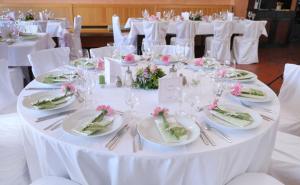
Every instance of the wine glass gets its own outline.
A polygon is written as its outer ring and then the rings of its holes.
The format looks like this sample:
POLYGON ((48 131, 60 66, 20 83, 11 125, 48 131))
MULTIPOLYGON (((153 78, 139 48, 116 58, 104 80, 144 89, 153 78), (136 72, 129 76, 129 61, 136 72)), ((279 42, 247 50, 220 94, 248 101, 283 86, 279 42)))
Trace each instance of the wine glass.
POLYGON ((248 19, 250 20, 252 16, 252 12, 250 10, 248 13, 248 19))
POLYGON ((125 91, 125 95, 124 99, 125 103, 129 108, 128 113, 130 117, 131 117, 131 116, 133 113, 135 106, 137 106, 139 103, 139 99, 138 97, 134 92, 132 88, 126 88, 125 91))

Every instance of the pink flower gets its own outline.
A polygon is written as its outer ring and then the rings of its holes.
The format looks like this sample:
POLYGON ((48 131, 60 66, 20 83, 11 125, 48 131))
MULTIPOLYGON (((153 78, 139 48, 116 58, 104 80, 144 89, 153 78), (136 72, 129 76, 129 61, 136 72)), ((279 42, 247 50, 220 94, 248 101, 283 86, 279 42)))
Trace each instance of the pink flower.
POLYGON ((231 90, 231 94, 235 96, 239 96, 241 93, 242 86, 239 82, 237 83, 233 86, 231 90))
POLYGON ((70 83, 67 83, 63 84, 61 88, 63 92, 67 93, 68 92, 74 93, 76 89, 74 85, 70 83))
POLYGON ((151 73, 155 73, 157 70, 158 69, 156 65, 152 65, 150 68, 151 73))
POLYGON ((133 54, 128 54, 124 56, 124 61, 128 63, 133 63, 135 58, 133 54))
POLYGON ((159 107, 156 107, 154 110, 154 112, 152 114, 153 117, 156 117, 160 115, 167 116, 168 112, 168 109, 163 108, 159 107))
POLYGON ((114 111, 113 110, 109 105, 101 105, 97 107, 96 110, 99 111, 107 111, 106 115, 110 116, 111 115, 112 115, 114 111))
POLYGON ((171 59, 170 55, 164 55, 161 57, 161 61, 165 64, 169 64, 170 62, 170 57, 171 59))
POLYGON ((97 65, 97 67, 99 71, 103 71, 105 69, 104 60, 101 58, 99 58, 97 65))
POLYGON ((197 60, 196 58, 194 62, 195 66, 203 66, 204 64, 204 59, 202 58, 198 58, 197 60))
POLYGON ((227 70, 225 69, 220 69, 217 73, 218 77, 224 78, 227 72, 227 70))
POLYGON ((215 99, 212 104, 211 104, 208 106, 209 110, 213 110, 213 109, 217 108, 218 104, 218 99, 215 99))

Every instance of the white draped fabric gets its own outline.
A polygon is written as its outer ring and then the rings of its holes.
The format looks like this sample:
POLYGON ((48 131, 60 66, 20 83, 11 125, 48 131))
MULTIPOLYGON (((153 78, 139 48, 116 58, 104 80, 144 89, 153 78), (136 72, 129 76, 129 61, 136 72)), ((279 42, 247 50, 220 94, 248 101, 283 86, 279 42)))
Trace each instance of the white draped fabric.
POLYGON ((32 67, 32 71, 35 77, 55 69, 61 66, 65 65, 69 63, 70 59, 69 60, 70 49, 66 47, 62 48, 55 48, 34 52, 28 55, 28 58, 32 67))
POLYGON ((131 53, 136 53, 136 50, 134 46, 130 45, 124 45, 116 47, 112 46, 108 46, 97 48, 90 49, 91 57, 94 58, 100 58, 109 57, 113 57, 113 55, 125 55, 131 53))
MULTIPOLYGON (((133 38, 129 39, 127 35, 123 34, 122 34, 120 26, 120 20, 119 16, 114 15, 113 17, 112 15, 112 25, 113 31, 114 43, 116 46, 127 45, 134 43, 131 40, 131 39, 134 40, 137 38, 133 38)), ((143 27, 142 24, 141 26, 143 27)))
POLYGON ((113 83, 117 80, 117 76, 122 77, 122 68, 120 63, 118 59, 111 58, 107 57, 104 57, 105 67, 105 80, 106 84, 115 84, 113 83))
POLYGON ((150 47, 154 45, 164 45, 166 44, 166 40, 165 40, 167 32, 168 24, 168 22, 164 21, 143 21, 143 27, 145 35, 144 41, 145 47, 150 47))
POLYGON ((233 53, 236 60, 238 64, 247 64, 258 63, 258 51, 259 37, 265 32, 263 32, 265 28, 267 21, 255 21, 247 20, 243 22, 244 26, 244 29, 243 36, 239 36, 234 38, 233 43, 233 53))
POLYGON ((231 54, 230 45, 232 33, 233 28, 232 30, 233 25, 231 21, 214 21, 213 23, 214 29, 214 33, 213 37, 207 37, 205 43, 205 53, 207 54, 211 57, 213 57, 220 61, 231 60, 231 54), (208 52, 208 51, 210 51, 209 55, 208 52))
POLYGON ((300 80, 299 82, 300 74, 300 67, 299 65, 291 64, 287 64, 285 65, 284 74, 284 80, 281 89, 280 88, 279 98, 281 105, 280 120, 278 129, 283 132, 285 132, 299 136, 300 136, 300 115, 298 110, 300 103, 300 98, 299 100, 300 92, 300 80))
POLYGON ((75 182, 70 181, 70 180, 60 177, 50 176, 46 176, 48 177, 44 177, 40 179, 39 179, 29 185, 81 185, 75 182))
POLYGON ((28 61, 27 55, 35 51, 52 48, 54 48, 55 44, 54 42, 48 34, 43 33, 39 33, 38 35, 39 37, 38 38, 34 40, 30 40, 18 41, 8 46, 8 65, 11 66, 30 66, 29 59, 28 61))
POLYGON ((235 178, 230 182, 226 185, 254 185, 252 184, 261 185, 284 185, 284 184, 280 182, 276 179, 271 176, 267 175, 268 174, 256 173, 245 173, 235 178))
POLYGON ((179 54, 179 53, 183 53, 184 55, 184 57, 189 59, 193 58, 192 50, 189 48, 191 47, 183 46, 165 45, 157 45, 152 47, 154 53, 158 55, 170 55, 175 56, 179 54))
MULTIPOLYGON (((232 138, 233 143, 228 143, 215 135, 211 134, 217 145, 215 147, 204 145, 200 139, 186 146, 171 148, 159 146, 143 141, 143 150, 133 154, 131 146, 132 139, 128 131, 124 136, 114 151, 109 151, 104 146, 112 135, 91 139, 73 136, 66 133, 60 128, 53 131, 46 131, 42 129, 51 124, 59 118, 39 123, 35 123, 36 118, 45 115, 45 113, 38 113, 27 109, 22 106, 23 97, 32 93, 24 90, 19 97, 18 104, 18 111, 24 122, 24 134, 26 155, 30 171, 30 175, 33 180, 50 175, 68 177, 73 181, 83 184, 95 185, 102 184, 110 184, 115 185, 124 184, 139 185, 137 184, 151 185, 170 184, 175 185, 190 184, 223 185, 234 177, 245 172, 266 172, 273 147, 276 130, 276 121, 264 122, 257 128, 247 131, 234 131, 224 130, 224 132, 232 138)), ((103 88, 97 86, 93 95, 91 104, 87 107, 92 108, 100 104, 109 104, 114 108, 121 111, 127 110, 124 97, 127 91, 123 88, 117 88, 110 86, 103 88)), ((136 106, 136 115, 143 118, 148 117, 154 108, 159 104, 157 90, 138 90, 133 90, 142 103, 136 106)), ((205 106, 211 98, 213 85, 204 78, 201 87, 193 92, 197 93, 205 106)), ((266 107, 273 111, 272 116, 277 121, 279 113, 279 103, 277 97, 266 107)), ((76 102, 68 108, 83 108, 82 104, 76 102)), ((192 72, 184 69, 183 74, 188 77, 193 77, 192 72)), ((224 102, 239 103, 224 95, 224 102)), ((200 113, 196 116, 202 123, 204 114, 200 113)), ((34 81, 27 87, 35 87, 39 84, 34 81)), ((188 113, 191 109, 186 107, 188 113)), ((129 125, 133 123, 128 120, 129 125)), ((163 69, 168 70, 169 66, 163 69)), ((175 107, 170 106, 171 110, 175 107)))
POLYGON ((275 147, 272 155, 272 159, 269 172, 270 174, 287 185, 299 185, 300 183, 300 175, 299 177, 300 169, 300 137, 295 136, 287 133, 281 132, 277 132, 275 147))

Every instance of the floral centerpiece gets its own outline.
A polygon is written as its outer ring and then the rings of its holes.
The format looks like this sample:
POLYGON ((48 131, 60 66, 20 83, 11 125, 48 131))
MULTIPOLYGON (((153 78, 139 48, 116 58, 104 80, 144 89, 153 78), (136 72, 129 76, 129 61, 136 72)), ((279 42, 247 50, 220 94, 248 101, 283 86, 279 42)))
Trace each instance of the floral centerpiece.
POLYGON ((158 89, 158 79, 166 75, 165 74, 159 67, 158 69, 156 65, 150 66, 150 65, 145 68, 138 69, 137 73, 136 74, 136 79, 133 83, 133 87, 137 88, 148 89, 158 89))
POLYGON ((30 11, 29 11, 25 13, 24 18, 25 21, 31 21, 35 19, 33 13, 30 11))
POLYGON ((202 19, 202 13, 200 12, 196 12, 194 13, 190 13, 189 19, 193 21, 201 21, 202 19))

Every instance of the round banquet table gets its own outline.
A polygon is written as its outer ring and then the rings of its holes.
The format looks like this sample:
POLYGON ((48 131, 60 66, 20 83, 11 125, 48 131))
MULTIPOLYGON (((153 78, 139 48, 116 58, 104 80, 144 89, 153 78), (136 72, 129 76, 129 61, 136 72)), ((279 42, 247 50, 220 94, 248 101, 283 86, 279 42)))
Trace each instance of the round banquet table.
MULTIPOLYGON (((163 147, 143 140, 143 150, 133 153, 132 148, 132 138, 128 130, 114 150, 110 151, 103 146, 113 137, 114 133, 103 137, 91 138, 70 135, 60 127, 51 132, 43 129, 62 117, 56 118, 42 122, 35 123, 36 118, 50 114, 27 109, 21 104, 25 97, 37 91, 23 90, 19 96, 17 108, 23 124, 25 151, 31 179, 34 180, 42 176, 50 175, 67 177, 83 185, 97 185, 101 184, 122 185, 126 184, 135 185, 165 185, 169 184, 176 185, 189 185, 193 184, 214 185, 223 185, 235 176, 245 172, 263 172, 267 171, 270 158, 273 149, 280 106, 278 99, 275 94, 273 102, 263 103, 264 107, 273 110, 268 114, 274 121, 263 120, 260 126, 254 129, 241 131, 223 130, 232 140, 231 144, 212 132, 206 131, 215 142, 217 146, 205 145, 200 138, 188 145, 176 147, 163 147)), ((91 108, 101 104, 108 104, 116 109, 124 111, 128 110, 124 100, 126 89, 111 86, 103 88, 97 86, 89 102, 83 105, 77 101, 65 109, 82 109, 86 107, 91 108)), ((158 90, 137 90, 132 90, 140 101, 136 108, 136 122, 140 118, 149 117, 151 112, 158 104, 158 90)), ((196 92, 201 98, 201 103, 206 104, 208 99, 212 97, 212 85, 206 77, 201 76, 201 82, 196 92)), ((240 103, 224 93, 221 102, 237 104, 240 103)), ((26 87, 40 87, 39 82, 33 81, 26 87)), ((196 114, 198 119, 201 123, 204 118, 203 111, 196 114)), ((184 69, 184 75, 193 76, 194 72, 184 69)), ((254 82, 261 86, 266 86, 258 80, 254 82)), ((132 126, 133 122, 127 119, 126 123, 132 126)), ((62 111, 58 110, 51 113, 62 111)))

